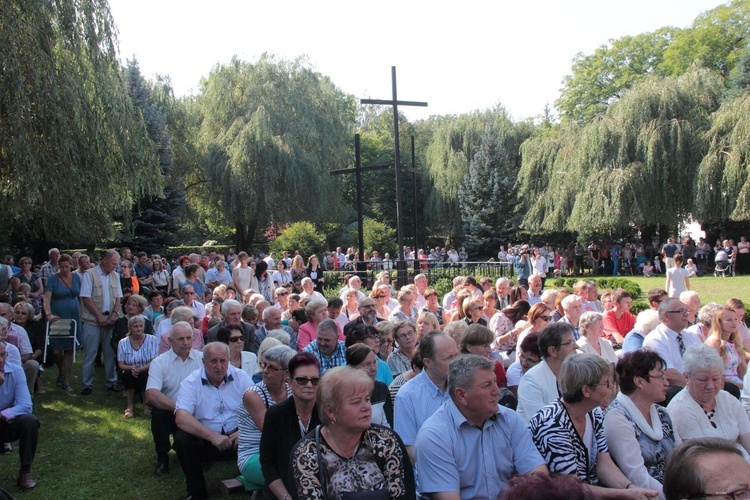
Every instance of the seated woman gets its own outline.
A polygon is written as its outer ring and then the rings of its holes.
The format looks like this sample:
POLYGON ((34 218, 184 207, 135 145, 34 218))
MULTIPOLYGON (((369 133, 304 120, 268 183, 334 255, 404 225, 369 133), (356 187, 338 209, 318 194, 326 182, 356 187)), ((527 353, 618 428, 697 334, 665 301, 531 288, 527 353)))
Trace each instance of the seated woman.
POLYGON ((721 388, 724 386, 723 373, 725 364, 715 349, 704 344, 693 344, 688 347, 683 356, 683 368, 687 381, 686 387, 673 398, 667 407, 669 414, 680 437, 684 440, 700 437, 721 437, 738 443, 738 447, 750 453, 750 419, 739 400, 721 388))
POLYGON ((436 316, 441 330, 449 321, 449 316, 445 310, 440 306, 437 292, 433 289, 429 288, 424 292, 425 305, 421 311, 430 312, 436 316))
POLYGON ((490 319, 489 326, 495 337, 492 344, 493 350, 500 353, 504 360, 504 365, 508 365, 515 360, 515 352, 518 336, 524 327, 518 323, 526 320, 530 307, 527 301, 517 301, 510 306, 498 312, 490 319))
POLYGON ((440 330, 440 326, 437 317, 433 314, 429 312, 425 312, 423 308, 420 312, 417 318, 416 326, 417 330, 417 342, 421 341, 422 337, 428 332, 434 330, 440 330))
POLYGON ((241 325, 226 325, 218 330, 217 335, 217 341, 227 344, 229 347, 230 356, 229 361, 233 366, 245 372, 252 378, 256 372, 258 367, 257 358, 256 354, 243 350, 244 342, 244 334, 241 325))
POLYGON ((388 318, 389 321, 402 321, 407 320, 412 322, 416 322, 417 316, 417 311, 415 307, 413 307, 416 299, 415 295, 409 290, 405 289, 401 289, 398 294, 398 298, 399 308, 392 310, 391 314, 388 318))
POLYGON ((506 373, 508 388, 517 399, 518 396, 517 390, 522 377, 529 369, 538 364, 541 360, 541 354, 538 343, 539 333, 531 333, 525 337, 523 341, 517 350, 517 360, 509 366, 506 373))
POLYGON ((344 493, 372 492, 381 495, 373 498, 414 499, 416 494, 412 467, 402 441, 395 432, 387 428, 371 424, 371 406, 369 400, 374 385, 372 379, 363 371, 345 366, 329 369, 321 380, 317 395, 317 403, 323 424, 298 443, 292 453, 292 472, 298 497, 308 499, 341 498, 344 493))
POLYGON ((484 301, 482 298, 470 297, 463 302, 464 320, 468 325, 477 324, 487 327, 487 323, 483 316, 484 315, 483 306, 484 301))
POLYGON ((612 404, 607 407, 604 422, 604 432, 612 458, 622 472, 634 485, 659 491, 662 496, 663 474, 667 457, 673 448, 681 442, 679 434, 674 430, 671 419, 665 408, 656 404, 665 399, 668 385, 664 376, 666 364, 657 353, 647 350, 638 350, 624 355, 618 362, 616 368, 620 387, 620 391, 612 404))
POLYGON ((395 377, 411 369, 411 358, 417 348, 417 338, 415 326, 411 321, 406 320, 397 322, 394 327, 394 338, 398 347, 388 357, 387 362, 391 370, 392 375, 395 377))
POLYGON ((292 395, 291 389, 286 382, 289 361, 294 357, 295 352, 287 346, 280 345, 271 348, 264 352, 259 363, 263 374, 263 381, 247 389, 243 396, 242 403, 239 408, 238 417, 238 465, 241 475, 236 478, 244 485, 246 491, 254 491, 261 490, 266 483, 262 473, 260 462, 259 448, 267 410, 292 395))
POLYGON ((152 323, 142 315, 147 307, 147 301, 145 297, 138 295, 132 295, 125 300, 123 307, 125 315, 118 318, 114 323, 111 340, 111 345, 114 351, 117 352, 119 342, 128 335, 130 329, 128 323, 129 319, 135 316, 140 316, 144 318, 144 333, 150 335, 154 334, 152 323))
POLYGON ((593 354, 575 354, 567 357, 563 363, 558 378, 559 389, 562 394, 560 399, 544 407, 531 418, 529 428, 537 448, 546 461, 550 472, 575 475, 584 483, 588 492, 598 498, 620 497, 643 498, 657 495, 656 491, 643 489, 634 485, 620 470, 610 456, 603 428, 603 416, 600 407, 609 404, 612 400, 615 384, 612 365, 601 357, 593 354), (608 489, 631 490, 614 492, 608 489))
POLYGON ((528 323, 526 327, 518 336, 517 342, 522 342, 527 335, 534 332, 539 333, 547 326, 551 323, 551 316, 552 312, 547 305, 541 302, 539 302, 530 307, 528 314, 528 323))
MULTIPOLYGON (((118 367, 122 374, 122 379, 125 390, 127 405, 124 415, 125 418, 134 418, 134 398, 136 394, 145 394, 149 367, 152 360, 158 356, 158 342, 155 336, 145 334, 144 329, 147 321, 142 315, 132 315, 127 321, 128 335, 118 342, 117 355, 118 367)), ((150 409, 144 404, 143 411, 144 415, 150 415, 150 409)))
POLYGON ((737 315, 733 310, 726 308, 719 308, 714 313, 710 329, 705 344, 715 349, 722 358, 724 363, 723 376, 726 390, 726 384, 733 384, 742 390, 743 385, 743 378, 747 370, 746 353, 738 327, 737 315))
POLYGON ((378 365, 376 354, 370 347, 363 343, 357 343, 348 347, 346 351, 346 361, 347 365, 367 373, 374 382, 374 387, 370 399, 372 407, 372 414, 371 423, 393 428, 393 402, 388 387, 385 383, 376 380, 378 365))
MULTIPOLYGON (((182 305, 182 300, 178 300, 171 303, 167 308, 168 311, 172 305, 178 304, 172 310, 167 319, 161 322, 159 330, 161 333, 156 334, 159 340, 159 352, 160 354, 171 349, 170 332, 172 325, 181 322, 186 322, 193 326, 193 312, 192 308, 182 305)), ((205 344, 202 332, 198 328, 193 328, 193 336, 192 349, 202 351, 205 344)))
POLYGON ((266 483, 263 490, 266 498, 297 498, 296 488, 290 481, 290 456, 295 444, 311 430, 320 425, 319 410, 316 404, 316 392, 320 379, 320 369, 318 360, 313 354, 306 352, 297 353, 289 362, 288 370, 292 395, 278 404, 270 407, 266 413, 260 443, 260 460, 262 475, 266 483))
POLYGON ((423 370, 424 367, 418 348, 414 353, 412 357, 411 370, 405 372, 394 378, 393 382, 389 386, 389 390, 391 395, 391 399, 394 400, 399 390, 405 383, 413 378, 423 370))
POLYGON ((589 311, 583 314, 579 320, 580 338, 576 341, 580 351, 586 353, 599 355, 614 365, 618 360, 610 341, 602 337, 603 333, 603 314, 589 311))

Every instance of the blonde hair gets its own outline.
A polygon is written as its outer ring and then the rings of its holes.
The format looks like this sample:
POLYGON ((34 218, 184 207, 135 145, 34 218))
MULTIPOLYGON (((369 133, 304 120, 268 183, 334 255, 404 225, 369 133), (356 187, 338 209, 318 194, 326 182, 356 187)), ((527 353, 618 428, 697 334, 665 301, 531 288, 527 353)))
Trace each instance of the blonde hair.
MULTIPOLYGON (((719 354, 723 360, 727 360, 727 349, 726 345, 727 341, 723 341, 721 321, 721 315, 725 313, 736 315, 736 313, 733 309, 725 307, 721 307, 715 310, 713 315, 710 329, 706 337, 707 341, 712 338, 716 339, 719 344, 719 354)), ((734 348, 738 355, 740 360, 744 360, 747 356, 744 348, 741 334, 738 327, 730 336, 729 341, 734 344, 734 348)))

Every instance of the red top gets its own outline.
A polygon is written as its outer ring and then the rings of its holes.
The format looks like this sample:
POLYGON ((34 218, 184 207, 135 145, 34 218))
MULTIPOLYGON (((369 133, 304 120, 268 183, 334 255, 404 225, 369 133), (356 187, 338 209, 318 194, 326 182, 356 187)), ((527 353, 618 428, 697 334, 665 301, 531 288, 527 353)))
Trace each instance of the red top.
POLYGON ((618 319, 615 314, 615 310, 609 310, 604 315, 603 324, 604 332, 603 337, 609 340, 612 340, 612 331, 619 333, 623 338, 627 333, 631 331, 635 324, 636 319, 634 315, 629 312, 623 313, 622 317, 618 319))

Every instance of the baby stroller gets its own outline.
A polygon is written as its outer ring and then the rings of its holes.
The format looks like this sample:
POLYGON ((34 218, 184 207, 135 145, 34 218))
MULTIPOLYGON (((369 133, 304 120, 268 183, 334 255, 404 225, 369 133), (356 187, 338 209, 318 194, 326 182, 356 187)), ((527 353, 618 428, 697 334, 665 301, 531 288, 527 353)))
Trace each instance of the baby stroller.
POLYGON ((721 250, 715 254, 715 265, 714 276, 717 277, 722 276, 720 277, 735 276, 734 268, 734 264, 725 250, 721 250))

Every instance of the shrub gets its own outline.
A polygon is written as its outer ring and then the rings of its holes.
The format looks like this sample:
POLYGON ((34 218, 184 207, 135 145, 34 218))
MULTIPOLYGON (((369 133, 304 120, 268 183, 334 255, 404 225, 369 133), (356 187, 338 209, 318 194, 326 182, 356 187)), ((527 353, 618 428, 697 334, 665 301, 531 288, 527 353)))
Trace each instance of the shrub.
POLYGON ((637 314, 644 310, 646 310, 650 307, 647 301, 648 300, 634 300, 631 306, 631 311, 630 311, 632 314, 637 316, 637 314))
POLYGON ((275 252, 280 253, 286 250, 292 253, 297 249, 304 258, 314 253, 320 254, 324 249, 324 237, 318 233, 313 224, 306 221, 291 224, 279 233, 278 237, 270 244, 270 249, 275 252))

